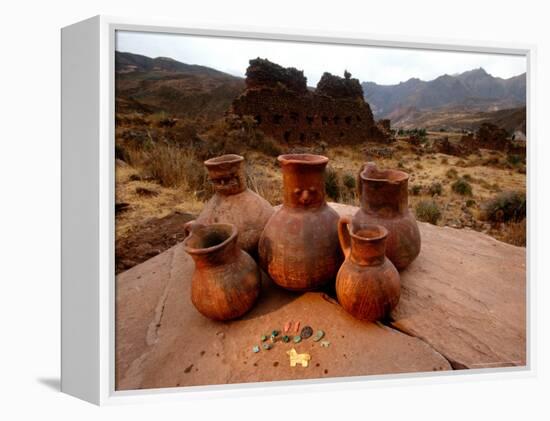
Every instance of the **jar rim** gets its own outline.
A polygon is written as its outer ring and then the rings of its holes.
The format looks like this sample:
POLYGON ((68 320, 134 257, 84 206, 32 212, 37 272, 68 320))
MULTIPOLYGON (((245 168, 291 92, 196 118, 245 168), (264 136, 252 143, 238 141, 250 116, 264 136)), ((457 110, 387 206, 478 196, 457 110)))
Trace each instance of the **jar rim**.
POLYGON ((305 153, 299 153, 295 154, 283 154, 278 156, 277 158, 281 165, 297 164, 304 165, 309 165, 313 166, 318 165, 325 165, 329 160, 327 156, 305 153))

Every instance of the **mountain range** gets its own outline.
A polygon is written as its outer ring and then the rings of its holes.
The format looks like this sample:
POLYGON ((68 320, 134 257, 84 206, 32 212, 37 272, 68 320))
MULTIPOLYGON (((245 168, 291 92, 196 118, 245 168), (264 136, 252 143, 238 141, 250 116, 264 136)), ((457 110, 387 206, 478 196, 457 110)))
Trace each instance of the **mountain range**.
MULTIPOLYGON (((495 119, 503 123, 509 121, 502 116, 513 116, 508 130, 525 127, 526 75, 522 74, 508 79, 490 76, 484 69, 480 68, 455 75, 443 75, 431 81, 423 81, 416 78, 394 85, 381 85, 371 82, 362 83, 365 98, 370 105, 376 118, 390 118, 393 127, 402 128, 425 127, 429 129, 473 129, 483 121, 495 119)), ((206 66, 183 63, 167 57, 152 58, 136 54, 116 51, 115 55, 116 87, 116 100, 117 112, 157 112, 162 111, 179 116, 204 117, 210 120, 222 117, 233 101, 245 88, 245 80, 206 66)))
POLYGON ((362 83, 365 98, 370 105, 376 118, 391 118, 393 125, 408 119, 416 113, 441 111, 458 112, 462 111, 473 112, 488 112, 525 106, 526 100, 526 73, 506 79, 492 76, 482 68, 478 68, 455 75, 442 75, 431 81, 424 81, 417 78, 413 78, 395 85, 381 85, 371 82, 362 83))

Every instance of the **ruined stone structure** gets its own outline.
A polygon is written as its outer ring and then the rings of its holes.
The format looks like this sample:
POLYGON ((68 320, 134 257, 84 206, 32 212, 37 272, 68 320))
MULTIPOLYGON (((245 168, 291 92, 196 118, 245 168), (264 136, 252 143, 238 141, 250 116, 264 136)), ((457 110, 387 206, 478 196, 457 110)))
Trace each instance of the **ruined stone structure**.
POLYGON ((365 102, 362 89, 358 80, 351 77, 350 73, 346 71, 344 78, 324 73, 315 90, 308 89, 303 71, 292 68, 284 68, 265 59, 256 58, 251 61, 246 73, 246 89, 233 103, 230 112, 240 116, 249 115, 254 117, 260 129, 265 133, 282 142, 297 144, 302 144, 317 141, 324 141, 329 144, 348 143, 358 143, 369 141, 388 143, 392 140, 388 121, 377 124, 374 120, 369 104, 365 102))
POLYGON ((490 149, 519 155, 524 157, 526 154, 526 146, 525 142, 513 141, 510 137, 506 130, 491 123, 482 123, 475 134, 469 134, 462 136, 459 142, 455 143, 451 142, 447 137, 439 141, 434 145, 436 151, 445 154, 459 156, 465 156, 481 149, 490 149))

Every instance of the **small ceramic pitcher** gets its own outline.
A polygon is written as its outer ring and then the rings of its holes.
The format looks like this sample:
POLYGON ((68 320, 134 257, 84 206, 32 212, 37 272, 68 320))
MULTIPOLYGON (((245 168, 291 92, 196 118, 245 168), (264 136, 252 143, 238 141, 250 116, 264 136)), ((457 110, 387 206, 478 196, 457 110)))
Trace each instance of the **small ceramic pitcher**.
POLYGON ((346 311, 358 319, 369 321, 374 321, 385 318, 397 304, 400 296, 400 277, 398 271, 389 259, 385 256, 386 242, 388 231, 381 225, 365 225, 353 228, 350 217, 342 217, 338 224, 338 230, 340 243, 345 256, 345 260, 337 274, 336 283, 337 298, 339 302, 346 311))
POLYGON ((236 227, 231 224, 218 224, 204 225, 192 220, 184 226, 188 235, 183 244, 185 250, 193 259, 195 263, 195 270, 192 277, 191 300, 196 309, 206 317, 216 320, 227 320, 236 318, 241 316, 251 309, 259 296, 261 275, 258 266, 251 256, 238 247, 237 242, 238 233, 236 227))
POLYGON ((388 231, 386 255, 399 271, 405 268, 420 254, 421 242, 420 233, 415 219, 408 207, 408 174, 398 170, 378 169, 374 163, 370 162, 365 164, 359 175, 359 184, 361 206, 352 219, 354 228, 367 224, 384 226, 388 231))

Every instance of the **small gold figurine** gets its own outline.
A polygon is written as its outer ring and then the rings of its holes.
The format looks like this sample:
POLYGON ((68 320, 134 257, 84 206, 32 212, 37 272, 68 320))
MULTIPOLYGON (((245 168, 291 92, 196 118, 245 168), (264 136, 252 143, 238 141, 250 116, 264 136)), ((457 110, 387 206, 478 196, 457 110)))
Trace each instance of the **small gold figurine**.
POLYGON ((304 367, 308 367, 311 357, 308 353, 298 354, 294 348, 290 349, 292 350, 286 352, 290 358, 290 366, 294 368, 297 364, 301 364, 303 368, 304 367))

